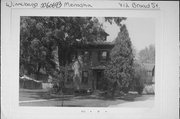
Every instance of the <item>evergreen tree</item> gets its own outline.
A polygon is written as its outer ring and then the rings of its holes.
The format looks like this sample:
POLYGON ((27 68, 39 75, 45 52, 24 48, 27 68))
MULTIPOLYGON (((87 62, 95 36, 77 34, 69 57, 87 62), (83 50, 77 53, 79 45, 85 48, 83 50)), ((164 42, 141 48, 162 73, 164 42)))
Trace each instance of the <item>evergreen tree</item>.
POLYGON ((120 29, 120 31, 116 39, 115 40, 115 45, 111 52, 110 57, 111 55, 111 59, 108 65, 107 64, 107 69, 105 70, 105 74, 107 79, 112 85, 111 84, 112 90, 112 94, 113 96, 116 89, 117 88, 119 88, 125 92, 129 91, 128 90, 129 84, 132 79, 133 73, 134 73, 133 66, 134 55, 133 54, 132 46, 128 31, 125 25, 122 25, 120 29))

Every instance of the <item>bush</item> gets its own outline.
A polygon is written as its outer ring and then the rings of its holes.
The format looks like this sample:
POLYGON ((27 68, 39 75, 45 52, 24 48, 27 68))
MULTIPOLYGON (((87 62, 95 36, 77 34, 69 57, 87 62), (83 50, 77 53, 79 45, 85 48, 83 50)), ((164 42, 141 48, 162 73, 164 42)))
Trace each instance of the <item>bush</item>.
POLYGON ((136 90, 138 93, 139 94, 141 95, 143 91, 144 87, 145 86, 138 86, 137 85, 136 90))
POLYGON ((146 76, 147 78, 147 73, 145 69, 140 66, 142 65, 136 64, 136 66, 134 66, 135 70, 134 77, 132 81, 131 88, 132 90, 136 91, 140 94, 142 94, 143 90, 145 86, 146 76))

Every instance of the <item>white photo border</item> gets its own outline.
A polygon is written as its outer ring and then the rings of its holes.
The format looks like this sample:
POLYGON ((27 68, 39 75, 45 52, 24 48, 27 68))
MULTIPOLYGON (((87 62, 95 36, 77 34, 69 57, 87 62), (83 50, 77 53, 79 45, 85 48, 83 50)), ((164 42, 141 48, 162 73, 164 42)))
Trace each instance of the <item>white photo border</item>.
MULTIPOLYGON (((176 58, 177 53, 173 54, 173 50, 166 47, 178 49, 176 45, 178 42, 174 40, 170 41, 166 38, 172 38, 176 39, 178 37, 173 36, 165 29, 169 28, 173 29, 173 27, 164 24, 167 21, 174 21, 169 18, 168 19, 166 14, 167 10, 162 11, 158 11, 120 10, 71 10, 65 9, 61 10, 57 9, 20 9, 11 9, 10 14, 10 23, 6 26, 10 28, 10 36, 6 35, 4 36, 7 40, 2 39, 2 74, 2 110, 6 116, 10 118, 12 117, 16 119, 29 119, 42 118, 44 119, 65 117, 70 118, 88 118, 110 118, 114 118, 141 119, 139 118, 145 119, 145 118, 149 119, 154 118, 152 119, 161 118, 168 119, 168 117, 174 117, 170 115, 175 113, 167 108, 173 109, 170 103, 173 103, 174 108, 176 104, 172 102, 177 100, 171 99, 178 95, 174 92, 172 92, 178 88, 176 88, 177 84, 175 82, 171 83, 167 78, 174 77, 175 79, 179 76, 176 74, 178 70, 171 67, 169 63, 169 58, 172 62, 172 58, 176 58), (155 102, 153 108, 120 108, 122 107, 114 108, 106 108, 74 107, 25 107, 19 106, 19 62, 20 22, 20 16, 87 16, 110 17, 120 17, 147 18, 151 18, 155 19, 156 26, 155 39, 156 54, 155 87, 155 102), (167 74, 171 68, 176 73, 167 74), (170 58, 165 55, 167 52, 170 58), (168 66, 168 69, 165 67, 168 66), (4 94, 7 93, 8 95, 4 94)), ((172 64, 176 66, 179 62, 175 60, 172 64)), ((166 10, 167 3, 165 4, 161 3, 163 8, 163 4, 166 10)), ((175 26, 172 22, 171 25, 175 26)), ((172 4, 170 8, 174 5, 172 4)), ((174 16, 171 14, 172 18, 174 16)))

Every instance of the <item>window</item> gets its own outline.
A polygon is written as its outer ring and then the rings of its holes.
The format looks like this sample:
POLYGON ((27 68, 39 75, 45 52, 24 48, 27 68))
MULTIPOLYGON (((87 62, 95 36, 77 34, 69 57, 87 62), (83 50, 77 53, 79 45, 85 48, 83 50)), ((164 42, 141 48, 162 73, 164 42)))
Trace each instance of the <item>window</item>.
POLYGON ((66 84, 70 84, 73 83, 73 78, 74 74, 73 71, 68 71, 68 73, 67 78, 65 82, 66 84))
POLYGON ((90 52, 86 51, 85 50, 84 55, 88 55, 88 53, 90 52))
POLYGON ((106 59, 107 57, 107 52, 105 51, 103 52, 102 53, 102 59, 106 59))
POLYGON ((87 71, 83 71, 82 74, 82 82, 83 84, 87 84, 88 82, 88 72, 87 71))
POLYGON ((100 57, 100 61, 106 61, 108 57, 108 52, 106 51, 101 51, 100 54, 99 59, 100 57))
POLYGON ((89 62, 90 58, 90 52, 88 51, 84 51, 83 58, 84 63, 85 63, 89 62))
POLYGON ((152 71, 147 71, 148 76, 152 76, 152 71))

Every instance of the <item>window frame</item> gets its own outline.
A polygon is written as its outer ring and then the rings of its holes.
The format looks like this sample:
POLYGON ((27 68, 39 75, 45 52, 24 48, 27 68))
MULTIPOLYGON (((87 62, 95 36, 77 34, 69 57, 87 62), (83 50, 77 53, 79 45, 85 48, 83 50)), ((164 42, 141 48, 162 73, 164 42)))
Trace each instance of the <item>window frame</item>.
POLYGON ((87 63, 89 60, 90 58, 91 60, 91 51, 87 50, 86 50, 84 51, 83 52, 83 61, 87 63), (87 53, 88 54, 85 53, 86 51, 87 53))
POLYGON ((88 82, 89 72, 87 71, 82 71, 82 84, 88 84, 88 82), (87 77, 84 76, 84 73, 87 73, 87 77))
POLYGON ((108 60, 109 56, 109 51, 105 50, 100 50, 98 56, 99 54, 98 58, 99 56, 99 61, 102 62, 106 62, 108 60), (104 53, 102 52, 106 52, 106 58, 103 58, 102 54, 104 53))

